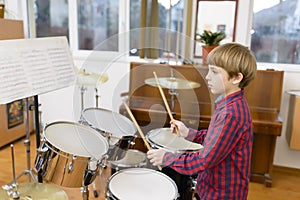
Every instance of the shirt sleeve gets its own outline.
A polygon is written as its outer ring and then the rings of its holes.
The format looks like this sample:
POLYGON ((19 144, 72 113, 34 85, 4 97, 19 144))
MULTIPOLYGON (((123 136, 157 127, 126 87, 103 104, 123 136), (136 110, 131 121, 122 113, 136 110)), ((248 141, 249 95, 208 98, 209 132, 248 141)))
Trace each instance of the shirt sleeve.
MULTIPOLYGON (((162 165, 165 166, 169 166, 175 170, 182 174, 191 175, 195 174, 207 168, 210 168, 215 166, 223 160, 232 150, 235 146, 241 136, 243 124, 238 120, 234 117, 232 113, 229 113, 218 116, 210 125, 209 129, 206 131, 200 131, 199 136, 194 136, 194 141, 201 141, 202 135, 200 134, 206 135, 202 145, 205 147, 196 152, 188 152, 183 154, 175 153, 168 152, 164 154, 162 165)), ((196 133, 192 132, 188 135, 190 136, 196 133)))
POLYGON ((192 141, 196 143, 203 144, 203 142, 207 133, 207 129, 200 130, 200 131, 193 129, 190 128, 189 131, 188 136, 184 139, 190 140, 188 141, 192 141))

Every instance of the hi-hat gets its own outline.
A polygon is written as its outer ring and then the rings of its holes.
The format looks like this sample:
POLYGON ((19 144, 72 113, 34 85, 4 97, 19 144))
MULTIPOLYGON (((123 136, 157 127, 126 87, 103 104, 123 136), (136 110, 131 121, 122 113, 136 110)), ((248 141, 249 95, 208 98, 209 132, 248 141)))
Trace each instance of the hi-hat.
POLYGON ((77 83, 80 85, 96 85, 102 83, 104 83, 108 81, 108 75, 105 73, 100 74, 92 73, 80 70, 78 70, 77 73, 77 83))
MULTIPOLYGON (((172 77, 162 77, 158 78, 160 86, 163 88, 172 89, 192 89, 200 87, 200 84, 196 82, 190 81, 183 79, 172 77)), ((145 82, 147 84, 156 87, 158 87, 157 83, 155 78, 148 78, 150 79, 146 79, 145 82)))
MULTIPOLYGON (((22 183, 17 186, 19 194, 20 200, 66 200, 69 198, 68 197, 65 191, 56 186, 50 184, 36 183, 22 183)), ((14 200, 12 199, 14 198, 9 196, 6 190, 2 189, 0 191, 0 199, 3 200, 14 200)))

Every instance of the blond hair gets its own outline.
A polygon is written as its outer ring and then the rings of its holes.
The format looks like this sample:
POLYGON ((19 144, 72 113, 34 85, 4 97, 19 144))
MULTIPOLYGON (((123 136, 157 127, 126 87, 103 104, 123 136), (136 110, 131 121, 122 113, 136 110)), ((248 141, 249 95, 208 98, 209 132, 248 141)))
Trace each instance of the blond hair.
POLYGON ((243 88, 249 84, 251 80, 255 78, 257 67, 255 56, 253 54, 248 48, 240 44, 236 43, 228 43, 221 45, 211 51, 208 56, 208 64, 223 68, 228 72, 230 78, 238 75, 238 73, 243 73, 243 78, 239 85, 240 88, 243 88))

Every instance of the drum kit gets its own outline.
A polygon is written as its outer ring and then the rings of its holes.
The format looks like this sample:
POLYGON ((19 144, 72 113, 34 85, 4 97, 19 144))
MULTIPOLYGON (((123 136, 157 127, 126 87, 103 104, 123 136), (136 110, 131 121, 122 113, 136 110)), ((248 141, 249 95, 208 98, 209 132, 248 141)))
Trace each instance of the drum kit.
MULTIPOLYGON (((126 117, 118 113, 108 110, 96 107, 82 109, 81 116, 79 122, 60 121, 52 122, 44 127, 40 143, 35 160, 34 169, 43 179, 45 183, 37 183, 17 184, 15 178, 11 185, 5 185, 0 193, 0 199, 68 199, 66 193, 54 185, 73 188, 81 188, 83 200, 88 200, 89 196, 88 186, 94 182, 98 175, 107 168, 111 168, 111 176, 106 181, 105 195, 107 200, 126 199, 134 200, 141 199, 165 199, 175 200, 180 196, 175 182, 168 176, 162 172, 158 171, 154 166, 150 166, 146 156, 147 149, 143 140, 137 136, 137 128, 133 122, 126 117), (14 196, 20 196, 16 198, 14 196)), ((159 128, 151 131, 146 135, 146 139, 152 148, 164 148, 174 152, 180 152, 197 151, 203 147, 171 133, 170 128, 159 128)), ((162 79, 162 86, 171 89, 183 89, 185 83, 177 79, 162 79), (170 87, 169 82, 173 82, 170 87)), ((199 87, 199 84, 192 82, 187 83, 193 87, 199 87)), ((156 85, 150 80, 146 80, 147 84, 156 85)), ((90 78, 89 75, 82 73, 86 76, 90 78)), ((102 83, 106 81, 103 78, 102 83)))

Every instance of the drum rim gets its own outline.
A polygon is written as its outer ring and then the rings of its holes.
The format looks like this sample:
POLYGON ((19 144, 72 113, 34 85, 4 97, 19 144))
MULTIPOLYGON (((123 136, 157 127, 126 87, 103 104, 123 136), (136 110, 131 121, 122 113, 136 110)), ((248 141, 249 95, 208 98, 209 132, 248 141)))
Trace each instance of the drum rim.
MULTIPOLYGON (((134 133, 132 134, 121 134, 121 137, 124 136, 130 135, 131 136, 135 135, 137 131, 137 129, 133 122, 129 119, 123 115, 119 113, 108 109, 102 108, 93 107, 89 107, 84 109, 81 111, 82 120, 84 120, 86 122, 92 127, 96 129, 99 129, 98 127, 94 127, 96 126, 90 122, 91 121, 87 119, 84 115, 85 112, 86 114, 86 111, 91 110, 96 110, 103 111, 115 114, 118 116, 128 124, 129 124, 133 127, 134 131, 134 133)), ((109 131, 103 130, 100 129, 100 130, 104 132, 108 132, 109 131)), ((114 137, 116 137, 115 135, 114 137)))
POLYGON ((108 142, 105 138, 105 137, 100 134, 95 130, 90 127, 86 126, 82 124, 70 121, 53 121, 45 126, 43 130, 43 135, 42 133, 43 138, 46 142, 45 144, 52 150, 62 156, 66 158, 70 158, 68 156, 61 154, 48 145, 47 143, 51 144, 52 146, 61 151, 69 154, 75 156, 85 158, 92 158, 92 156, 85 156, 79 155, 69 152, 62 150, 56 145, 51 143, 49 139, 46 135, 45 132, 47 128, 56 124, 66 124, 75 125, 93 132, 93 134, 100 138, 105 146, 104 152, 106 152, 100 156, 103 158, 107 153, 109 148, 109 146, 108 142))
POLYGON ((143 168, 130 168, 126 169, 123 169, 115 173, 108 179, 107 184, 108 195, 112 195, 114 199, 115 198, 118 199, 118 197, 113 194, 110 187, 111 180, 116 176, 121 173, 125 173, 123 172, 138 170, 147 172, 152 172, 160 175, 170 181, 174 187, 176 193, 173 199, 175 200, 178 196, 178 188, 175 182, 175 181, 165 174, 159 171, 153 170, 155 169, 143 168))

